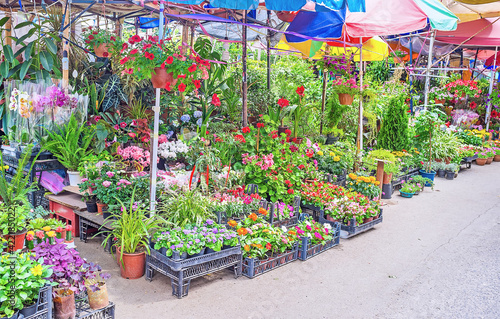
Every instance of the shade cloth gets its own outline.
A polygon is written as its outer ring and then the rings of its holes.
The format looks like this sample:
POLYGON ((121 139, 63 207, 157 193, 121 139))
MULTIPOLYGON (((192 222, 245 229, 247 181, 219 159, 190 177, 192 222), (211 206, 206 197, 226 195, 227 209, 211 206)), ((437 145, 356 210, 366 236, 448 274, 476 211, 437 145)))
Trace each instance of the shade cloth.
MULTIPOLYGON (((308 0, 269 0, 265 1, 253 0, 210 0, 210 6, 217 8, 222 8, 238 10, 253 10, 258 8, 260 4, 265 3, 265 7, 270 10, 283 11, 297 11, 303 8, 307 4, 308 0)), ((318 7, 326 8, 330 10, 340 10, 345 9, 346 4, 352 12, 365 12, 365 0, 309 0, 310 2, 314 2, 318 7)), ((175 0, 168 3, 188 4, 195 5, 201 4, 205 0, 175 0)), ((323 11, 320 9, 316 11, 323 11)))

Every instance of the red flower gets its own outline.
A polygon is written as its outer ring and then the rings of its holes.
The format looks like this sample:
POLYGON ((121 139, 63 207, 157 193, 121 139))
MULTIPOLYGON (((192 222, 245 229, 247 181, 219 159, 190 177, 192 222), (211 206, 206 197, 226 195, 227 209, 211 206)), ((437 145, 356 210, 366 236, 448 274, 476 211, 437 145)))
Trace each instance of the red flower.
POLYGON ((109 55, 109 53, 107 52, 103 52, 103 57, 108 57, 109 55))
POLYGON ((299 169, 303 169, 306 167, 302 164, 298 166, 299 169))
POLYGON ((221 104, 220 100, 215 92, 212 97, 212 99, 211 103, 215 106, 221 106, 221 104))
POLYGON ((141 141, 145 143, 149 142, 149 137, 147 136, 143 136, 141 139, 141 141))
POLYGON ((283 98, 282 98, 278 100, 278 105, 282 108, 288 106, 289 106, 289 101, 287 99, 283 98))
POLYGON ((170 65, 171 64, 173 63, 173 58, 174 57, 170 56, 168 58, 167 56, 166 63, 170 65))
POLYGON ((124 128, 128 125, 124 122, 121 122, 120 125, 121 128, 124 128))
POLYGON ((445 125, 448 127, 450 126, 450 121, 448 121, 448 123, 447 121, 445 125))
POLYGON ((131 138, 135 138, 136 136, 136 134, 132 132, 128 133, 128 134, 131 138))
POLYGON ((130 54, 133 55, 139 52, 138 51, 137 49, 132 49, 134 50, 131 50, 130 54))
POLYGON ((265 125, 262 123, 258 123, 256 124, 257 128, 263 128, 265 125))
POLYGON ((91 40, 95 39, 94 38, 94 36, 93 35, 89 35, 88 39, 91 40))
POLYGON ((290 129, 286 129, 285 132, 286 135, 289 136, 291 135, 291 130, 290 129))
POLYGON ((288 189, 287 193, 290 194, 294 194, 294 190, 292 189, 288 189))
POLYGON ((85 43, 89 44, 91 42, 89 40, 85 40, 85 43))
POLYGON ((186 78, 186 75, 181 75, 183 74, 179 75, 178 74, 178 78, 186 78))
POLYGON ((110 39, 112 41, 116 41, 116 38, 113 36, 111 36, 110 39))
POLYGON ((299 86, 301 87, 297 87, 296 92, 299 96, 304 96, 304 90, 305 90, 303 86, 299 86))
POLYGON ((184 92, 186 88, 186 85, 185 84, 181 82, 178 86, 179 93, 180 92, 184 92))
POLYGON ((192 64, 188 69, 188 70, 190 73, 195 72, 197 68, 196 64, 192 64))
POLYGON ((243 127, 242 130, 243 134, 244 132, 245 134, 250 132, 250 128, 248 127, 243 127))
POLYGON ((272 138, 275 139, 279 136, 275 133, 275 134, 272 135, 272 138))
POLYGON ((475 109, 477 106, 478 105, 474 102, 471 102, 469 105, 469 106, 471 109, 475 109))
POLYGON ((120 64, 122 65, 126 63, 129 59, 128 57, 124 57, 124 58, 120 60, 120 64))
POLYGON ((138 35, 134 35, 132 38, 133 42, 139 43, 138 42, 142 41, 142 38, 138 35))
POLYGON ((199 89, 201 86, 201 81, 199 80, 193 80, 193 83, 196 89, 199 89))
POLYGON ((266 244, 266 249, 270 250, 272 247, 273 246, 269 243, 266 244))
POLYGON ((127 43, 123 43, 122 48, 123 49, 119 52, 122 53, 127 49, 128 49, 128 44, 127 43))
POLYGON ((133 68, 127 68, 129 69, 125 69, 124 72, 128 74, 132 74, 133 72, 133 68))
POLYGON ((144 45, 143 46, 143 50, 144 50, 148 49, 152 47, 152 44, 148 43, 144 45))
POLYGON ((246 141, 243 135, 236 135, 235 134, 234 139, 242 143, 246 143, 246 141))
POLYGON ((131 36, 128 40, 128 43, 133 44, 134 44, 133 36, 132 38, 131 36))
POLYGON ((167 91, 171 91, 170 82, 167 82, 165 88, 167 91))
POLYGON ((97 35, 98 33, 98 31, 96 31, 92 32, 93 35, 97 35))

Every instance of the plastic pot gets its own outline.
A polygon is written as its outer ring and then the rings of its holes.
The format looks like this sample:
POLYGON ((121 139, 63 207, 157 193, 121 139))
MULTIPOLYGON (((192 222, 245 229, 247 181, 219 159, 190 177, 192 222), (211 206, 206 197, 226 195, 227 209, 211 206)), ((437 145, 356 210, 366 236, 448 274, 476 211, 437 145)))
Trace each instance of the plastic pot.
POLYGON ((401 191, 400 190, 400 195, 403 197, 408 198, 412 198, 414 194, 415 193, 408 193, 401 191))
MULTIPOLYGON (((420 175, 421 175, 426 178, 428 178, 433 181, 435 181, 434 180, 436 173, 435 171, 430 171, 432 172, 428 173, 424 170, 420 170, 420 175)), ((426 187, 431 187, 431 183, 430 185, 427 181, 425 184, 426 187)))
POLYGON ((154 67, 154 72, 151 72, 151 81, 152 83, 154 88, 165 88, 168 81, 171 85, 175 85, 175 82, 173 80, 173 72, 168 73, 166 69, 164 68, 156 67, 155 69, 154 67))
POLYGON ((98 46, 94 46, 94 52, 97 57, 110 57, 109 50, 111 46, 111 44, 109 43, 103 43, 98 46))
POLYGON ((74 292, 68 289, 54 289, 55 293, 55 297, 53 299, 53 303, 54 307, 53 311, 54 319, 74 319, 76 315, 75 298, 74 292))
POLYGON ((88 201, 86 202, 87 210, 90 213, 94 213, 98 212, 97 203, 94 201, 88 201))
POLYGON ((18 319, 19 312, 17 311, 10 317, 1 317, 0 319, 18 319))
POLYGON ((443 178, 445 177, 446 171, 442 169, 438 169, 437 173, 438 177, 443 178))
POLYGON ((13 238, 14 243, 13 250, 20 250, 24 248, 25 239, 26 233, 26 231, 23 232, 15 234, 10 234, 3 236, 9 243, 11 237, 12 238, 13 238))
POLYGON ((446 179, 449 180, 453 180, 454 178, 455 173, 452 171, 446 171, 446 179))
POLYGON ((382 199, 391 199, 392 197, 393 190, 391 182, 387 184, 383 184, 382 187, 382 199))
POLYGON ((68 170, 67 172, 68 174, 70 186, 77 186, 81 183, 82 177, 81 177, 79 172, 77 171, 70 171, 68 170))
POLYGON ((146 256, 145 252, 134 253, 130 254, 126 253, 123 253, 122 261, 120 261, 120 247, 117 247, 117 255, 120 267, 121 275, 123 278, 130 279, 136 279, 140 278, 144 275, 145 271, 145 266, 146 256))
POLYGON ((89 288, 87 286, 87 292, 89 304, 92 309, 101 309, 106 307, 109 303, 107 288, 105 283, 101 283, 103 284, 99 286, 99 290, 93 291, 89 288))
POLYGON ((21 314, 25 317, 27 317, 31 316, 35 314, 37 309, 37 304, 35 301, 35 303, 29 306, 25 306, 22 310, 20 310, 19 314, 21 314))

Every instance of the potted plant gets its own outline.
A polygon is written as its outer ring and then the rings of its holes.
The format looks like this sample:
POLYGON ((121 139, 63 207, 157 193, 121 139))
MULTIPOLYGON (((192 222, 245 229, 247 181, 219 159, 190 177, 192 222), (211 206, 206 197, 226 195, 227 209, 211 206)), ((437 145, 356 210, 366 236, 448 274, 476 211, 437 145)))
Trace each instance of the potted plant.
POLYGON ((74 114, 72 114, 68 123, 62 126, 57 125, 57 130, 53 131, 48 131, 48 140, 43 146, 48 150, 58 159, 61 164, 67 168, 71 187, 72 186, 77 186, 81 181, 81 177, 78 169, 81 159, 84 158, 93 152, 89 147, 93 140, 95 133, 95 128, 92 126, 87 126, 84 124, 79 124, 74 114))
POLYGON ((18 204, 13 204, 9 206, 2 202, 0 202, 0 230, 3 237, 9 241, 12 241, 13 245, 9 247, 9 251, 19 250, 24 247, 25 238, 27 230, 26 229, 26 221, 29 211, 29 206, 22 205, 18 204))
POLYGON ((101 309, 106 307, 109 303, 108 293, 105 280, 109 279, 110 275, 102 272, 102 268, 98 265, 93 263, 90 263, 82 266, 85 272, 84 280, 87 293, 88 297, 89 304, 92 309, 101 309))
POLYGON ((299 86, 296 90, 299 99, 298 103, 294 105, 288 106, 286 110, 289 115, 290 113, 292 118, 294 127, 293 136, 293 140, 296 144, 300 144, 304 138, 299 138, 298 136, 299 124, 305 114, 309 108, 309 104, 303 103, 304 91, 304 86, 299 86))
POLYGON ((357 83, 355 78, 347 78, 349 79, 342 78, 333 81, 333 92, 338 94, 339 101, 341 105, 352 105, 354 96, 360 93, 360 87, 357 83))
POLYGON ((15 253, 2 255, 2 261, 0 264, 0 278, 4 278, 0 282, 0 318, 17 318, 17 311, 26 318, 35 314, 40 289, 51 282, 45 278, 50 277, 53 272, 50 266, 43 265, 42 260, 35 258, 32 253, 15 253))
POLYGON ((476 158, 476 164, 480 166, 484 166, 485 165, 487 161, 489 156, 488 156, 486 152, 482 151, 484 152, 479 152, 475 154, 479 157, 476 158))
POLYGON ((208 79, 208 70, 211 64, 194 54, 187 56, 182 54, 178 49, 178 44, 174 42, 171 38, 164 40, 158 41, 158 37, 150 36, 143 38, 137 35, 133 35, 123 46, 121 52, 124 57, 120 60, 120 64, 125 66, 125 72, 141 80, 147 79, 151 79, 154 88, 163 88, 169 91, 178 91, 182 94, 186 94, 192 91, 197 91, 201 86, 201 79, 208 79))
POLYGON ((404 183, 403 187, 400 190, 400 195, 403 197, 408 198, 412 198, 415 193, 415 191, 418 187, 415 184, 411 183, 404 183))
POLYGON ((495 154, 495 152, 490 148, 489 148, 485 150, 488 157, 486 164, 491 164, 493 161, 495 154))
POLYGON ((87 28, 82 28, 82 38, 84 39, 85 45, 88 49, 93 50, 97 57, 111 57, 111 53, 115 42, 117 42, 117 38, 115 34, 105 29, 93 28, 90 26, 87 28))
POLYGON ((148 209, 147 205, 134 201, 136 188, 134 188, 127 207, 121 200, 118 200, 122 209, 122 213, 121 218, 114 220, 111 225, 113 229, 103 243, 105 246, 108 240, 116 238, 116 242, 114 244, 120 265, 121 277, 128 279, 137 279, 143 276, 145 271, 145 263, 146 253, 149 253, 148 237, 150 237, 152 229, 157 228, 159 224, 158 220, 154 217, 146 217, 146 213, 148 209))
POLYGON ((438 177, 444 178, 446 173, 445 168, 446 168, 446 164, 442 162, 436 162, 432 164, 432 168, 437 172, 438 177))
POLYGON ((495 154, 494 157, 494 161, 496 162, 500 162, 500 148, 496 147, 494 148, 493 149, 495 154))
POLYGON ((289 105, 289 101, 285 98, 283 97, 279 99, 277 103, 277 107, 275 106, 269 106, 268 109, 268 114, 269 120, 273 122, 276 125, 278 125, 278 134, 280 134, 285 133, 285 132, 288 128, 289 127, 283 125, 283 121, 286 115, 286 109, 289 105))

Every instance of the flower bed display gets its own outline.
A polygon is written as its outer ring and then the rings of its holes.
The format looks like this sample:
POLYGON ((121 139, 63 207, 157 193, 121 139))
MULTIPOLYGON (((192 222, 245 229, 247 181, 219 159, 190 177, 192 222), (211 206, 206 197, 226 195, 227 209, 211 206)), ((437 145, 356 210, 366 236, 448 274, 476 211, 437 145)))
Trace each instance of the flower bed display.
POLYGON ((312 218, 308 217, 294 228, 300 238, 299 244, 298 259, 304 261, 321 253, 339 244, 340 236, 340 223, 328 221, 320 217, 320 222, 315 222, 312 218))

